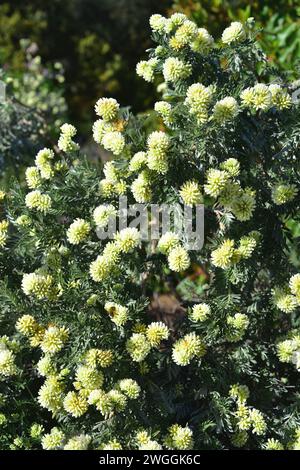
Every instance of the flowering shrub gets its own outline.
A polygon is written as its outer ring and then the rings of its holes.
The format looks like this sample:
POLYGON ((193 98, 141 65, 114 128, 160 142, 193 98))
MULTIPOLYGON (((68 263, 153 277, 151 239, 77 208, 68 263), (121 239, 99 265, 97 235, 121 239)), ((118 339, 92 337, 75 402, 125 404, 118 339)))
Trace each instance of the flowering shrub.
POLYGON ((76 129, 70 124, 62 125, 57 154, 47 148, 40 151, 26 174, 28 188, 25 192, 17 186, 1 196, 4 216, 0 226, 2 325, 0 355, 2 448, 83 449, 223 449, 240 447, 246 449, 273 449, 300 448, 300 424, 296 393, 299 382, 299 334, 300 278, 288 258, 288 233, 284 222, 299 211, 299 108, 292 101, 288 87, 265 83, 264 77, 270 73, 264 54, 256 46, 253 22, 231 24, 217 41, 182 14, 174 14, 168 19, 156 14, 149 18, 157 48, 150 50, 150 59, 137 64, 137 73, 149 82, 163 76, 163 98, 154 106, 162 122, 157 130, 146 136, 142 121, 133 116, 113 99, 100 98, 95 107, 97 119, 92 129, 95 141, 112 152, 113 160, 105 164, 103 174, 86 162, 76 141, 76 129), (206 241, 202 250, 189 251, 185 240, 171 230, 163 235, 157 243, 143 241, 138 229, 132 226, 120 229, 110 241, 97 238, 98 227, 105 228, 116 211, 119 195, 127 195, 128 202, 204 204, 206 241), (183 296, 173 309, 170 320, 163 307, 154 307, 153 289, 174 290, 183 276, 193 276, 193 266, 200 266, 204 274, 204 286, 192 296, 183 296))

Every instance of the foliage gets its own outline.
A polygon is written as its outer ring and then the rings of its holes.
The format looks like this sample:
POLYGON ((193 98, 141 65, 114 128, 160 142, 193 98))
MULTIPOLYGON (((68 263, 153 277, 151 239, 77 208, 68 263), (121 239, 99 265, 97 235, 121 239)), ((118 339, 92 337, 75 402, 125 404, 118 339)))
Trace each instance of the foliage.
POLYGON ((45 141, 46 125, 42 117, 38 113, 18 102, 7 97, 5 102, 0 103, 0 117, 1 121, 0 138, 0 170, 2 185, 7 185, 9 180, 10 176, 18 174, 20 169, 29 163, 32 154, 36 153, 44 137, 45 141))
POLYGON ((37 55, 37 48, 36 44, 30 44, 28 40, 21 40, 21 48, 25 55, 25 69, 20 72, 0 68, 0 78, 5 86, 5 98, 0 104, 1 124, 0 165, 2 184, 8 184, 10 175, 21 175, 24 168, 29 162, 37 151, 43 139, 45 143, 57 137, 57 130, 66 118, 67 106, 63 95, 64 91, 63 86, 64 78, 62 65, 58 63, 46 67, 41 64, 41 57, 37 55))
POLYGON ((231 1, 215 0, 211 1, 201 0, 174 0, 173 11, 181 11, 194 19, 200 25, 210 28, 212 34, 219 34, 229 21, 245 21, 251 17, 256 19, 257 25, 263 28, 264 32, 258 36, 258 41, 268 55, 268 59, 272 61, 281 68, 290 72, 292 77, 299 77, 298 64, 299 66, 300 46, 299 19, 299 2, 296 0, 266 0, 262 3, 256 0, 246 1, 241 0, 231 1))
POLYGON ((42 60, 38 54, 38 46, 34 43, 30 43, 27 39, 22 39, 20 45, 25 54, 25 67, 22 73, 16 73, 12 70, 4 75, 4 80, 7 84, 10 92, 19 102, 28 107, 34 109, 41 114, 45 120, 49 123, 49 132, 56 136, 57 130, 62 124, 66 120, 67 106, 64 96, 64 90, 63 85, 65 80, 63 67, 61 63, 57 62, 53 64, 42 65, 42 60), (54 127, 51 129, 50 125, 54 127))
POLYGON ((146 20, 153 11, 164 11, 171 3, 167 0, 77 0, 73 0, 45 2, 38 0, 27 2, 12 0, 0 6, 1 30, 3 34, 0 39, 0 60, 8 67, 19 71, 23 69, 24 55, 23 50, 15 46, 24 38, 38 45, 40 54, 44 61, 50 63, 59 62, 63 64, 66 74, 66 97, 73 120, 80 124, 80 129, 85 135, 90 133, 89 124, 92 118, 92 107, 97 97, 105 95, 116 95, 125 105, 129 104, 138 110, 146 110, 152 103, 156 94, 152 87, 138 84, 134 71, 135 65, 142 53, 149 45, 149 27, 146 20))
POLYGON ((89 448, 170 449, 263 449, 299 448, 299 327, 300 277, 286 255, 290 234, 285 223, 288 218, 299 214, 299 105, 292 102, 290 85, 286 88, 267 81, 269 76, 278 82, 278 74, 256 43, 256 31, 253 21, 231 24, 216 43, 210 35, 183 16, 172 16, 170 20, 156 15, 149 18, 157 48, 149 50, 150 60, 139 64, 138 73, 148 80, 161 77, 164 102, 156 103, 155 108, 161 119, 158 130, 147 135, 144 119, 135 117, 113 99, 99 99, 95 108, 98 118, 93 127, 94 140, 115 156, 104 166, 104 174, 87 162, 76 141, 76 130, 71 124, 63 124, 55 153, 47 148, 38 152, 35 163, 26 173, 28 191, 16 185, 5 195, 1 226, 0 285, 2 337, 0 351, 1 392, 3 396, 3 448, 85 449, 89 448), (128 196, 128 203, 169 204, 184 202, 192 206, 202 201, 205 206, 205 243, 202 249, 188 252, 185 238, 175 233, 164 234, 157 243, 141 241, 139 231, 132 227, 120 230, 112 241, 99 239, 99 229, 107 226, 122 194, 128 196), (154 289, 160 289, 162 295, 154 296, 154 289))

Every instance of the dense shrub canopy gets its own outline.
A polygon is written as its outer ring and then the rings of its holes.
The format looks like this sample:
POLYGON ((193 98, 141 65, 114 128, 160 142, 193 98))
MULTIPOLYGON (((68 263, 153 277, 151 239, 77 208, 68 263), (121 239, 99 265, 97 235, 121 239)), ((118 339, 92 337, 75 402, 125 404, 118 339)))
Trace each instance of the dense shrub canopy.
POLYGON ((256 47, 254 22, 232 23, 217 41, 205 30, 177 13, 168 19, 156 14, 149 19, 156 48, 149 51, 150 59, 137 64, 137 73, 150 83, 158 74, 162 80, 162 100, 154 105, 161 120, 160 128, 147 136, 144 120, 136 118, 113 99, 100 98, 95 107, 98 116, 93 128, 94 140, 113 154, 113 160, 104 165, 104 175, 87 163, 76 141, 76 130, 71 124, 63 124, 56 152, 47 148, 39 150, 34 165, 25 171, 28 189, 25 193, 17 185, 5 196, 0 238, 1 250, 1 316, 2 332, 0 362, 2 421, 6 431, 1 437, 2 448, 88 449, 158 449, 299 448, 299 415, 298 400, 300 339, 299 330, 300 276, 289 259, 289 234, 286 221, 299 216, 299 107, 292 99, 292 85, 280 83, 276 70, 271 70, 262 51, 256 47), (117 210, 119 195, 127 195, 129 203, 161 204, 184 203, 191 206, 201 203, 205 205, 205 244, 201 250, 188 251, 185 240, 171 230, 156 243, 141 241, 139 231, 132 227, 119 230, 112 241, 100 240, 97 233, 117 210))

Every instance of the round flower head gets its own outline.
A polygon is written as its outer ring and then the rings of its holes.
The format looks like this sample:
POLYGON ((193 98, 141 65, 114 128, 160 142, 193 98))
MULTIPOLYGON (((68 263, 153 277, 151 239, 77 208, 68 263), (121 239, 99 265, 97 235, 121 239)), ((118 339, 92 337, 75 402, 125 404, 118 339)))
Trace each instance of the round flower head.
POLYGON ((76 128, 73 125, 66 123, 60 127, 61 132, 66 136, 70 138, 74 137, 77 133, 77 132, 76 128))
POLYGON ((267 427, 265 420, 262 414, 259 410, 255 409, 251 409, 250 412, 250 419, 252 426, 252 432, 257 435, 262 435, 266 433, 267 427))
POLYGON ((222 123, 223 123, 229 120, 233 120, 238 114, 239 110, 239 107, 237 101, 232 97, 225 97, 225 98, 221 100, 216 103, 213 109, 213 117, 217 122, 222 123))
POLYGON ((176 29, 180 26, 187 20, 187 16, 182 13, 173 13, 170 18, 166 19, 165 26, 165 31, 166 33, 170 33, 176 29))
POLYGON ((181 26, 179 26, 175 34, 175 39, 179 45, 183 47, 183 46, 188 45, 191 41, 195 39, 198 30, 196 24, 190 20, 186 20, 181 26))
POLYGON ((91 229, 91 228, 90 224, 83 219, 78 218, 76 219, 75 219, 73 223, 72 223, 67 231, 67 238, 70 244, 76 245, 84 241, 85 241, 88 236, 91 229))
POLYGON ((163 32, 165 28, 166 18, 159 14, 154 14, 150 17, 149 22, 150 26, 153 31, 158 32, 163 32))
POLYGON ((177 58, 173 57, 169 57, 165 62, 163 66, 163 75, 166 82, 174 83, 180 80, 184 80, 190 76, 192 72, 192 68, 190 64, 188 64, 177 58))
POLYGON ((234 260, 235 250, 234 245, 234 241, 232 240, 224 240, 220 247, 213 251, 211 255, 211 261, 214 266, 219 267, 223 269, 227 269, 228 268, 233 264, 234 260))
POLYGON ((128 311, 127 307, 118 304, 113 302, 106 302, 104 307, 105 309, 108 313, 112 321, 118 326, 123 326, 128 320, 128 311))
POLYGON ((120 251, 124 253, 128 253, 137 248, 140 242, 140 235, 139 231, 135 228, 134 228, 129 227, 122 230, 115 235, 115 242, 120 251))
POLYGON ((230 396, 235 399, 240 403, 246 402, 250 395, 249 388, 245 385, 235 384, 233 385, 232 385, 229 391, 229 396, 230 396))
POLYGON ((250 258, 253 252, 257 245, 257 241, 254 237, 250 236, 245 236, 240 239, 238 250, 239 253, 242 258, 246 259, 250 258))
POLYGON ((44 377, 55 375, 56 371, 56 368, 52 358, 51 355, 45 355, 45 356, 41 358, 38 362, 36 366, 36 368, 39 374, 40 375, 44 377))
POLYGON ((156 441, 149 439, 147 442, 139 446, 139 450, 163 450, 162 446, 156 441))
POLYGON ((44 435, 41 442, 43 450, 56 450, 62 447, 65 436, 63 432, 57 428, 52 428, 50 432, 50 433, 44 435))
POLYGON ((276 451, 280 450, 284 450, 284 446, 280 443, 280 441, 276 439, 271 438, 269 439, 268 439, 264 445, 264 449, 267 450, 276 451))
POLYGON ((232 205, 231 209, 237 220, 241 221, 245 221, 250 220, 256 207, 255 192, 249 188, 246 188, 239 196, 239 197, 232 201, 232 205))
POLYGON ((121 132, 117 131, 111 131, 113 132, 108 132, 103 136, 102 143, 103 147, 107 150, 112 152, 114 155, 118 155, 123 151, 125 144, 125 140, 121 132))
POLYGON ((211 101, 213 94, 212 87, 206 87, 200 83, 195 83, 188 88, 186 94, 185 105, 189 108, 189 112, 198 116, 202 115, 205 117, 204 122, 207 117, 207 108, 211 101))
POLYGON ((151 436, 147 431, 143 430, 141 431, 139 431, 136 433, 135 440, 138 446, 145 444, 151 439, 151 436))
POLYGON ((155 77, 155 69, 158 62, 156 58, 152 58, 147 61, 141 61, 137 64, 136 69, 136 71, 137 75, 144 79, 147 82, 153 82, 153 81, 155 77))
POLYGON ((213 197, 218 197, 225 187, 229 179, 229 175, 226 171, 214 169, 210 169, 207 174, 207 184, 204 185, 204 189, 207 194, 213 197))
POLYGON ((0 232, 6 232, 9 226, 9 222, 7 220, 3 220, 1 221, 0 222, 0 232))
POLYGON ((41 184, 41 176, 38 168, 33 166, 34 167, 29 167, 26 169, 25 176, 27 184, 30 189, 34 189, 38 188, 41 184))
POLYGON ((45 149, 40 150, 36 156, 35 160, 36 166, 36 171, 33 166, 29 170, 27 174, 28 179, 27 182, 29 187, 34 188, 39 186, 42 181, 38 182, 38 179, 49 179, 54 176, 54 172, 52 168, 51 163, 54 157, 54 152, 47 148, 43 148, 45 149), (38 183, 35 186, 35 182, 38 183))
POLYGON ((112 350, 93 349, 89 349, 91 350, 88 350, 85 356, 85 363, 89 366, 94 368, 98 365, 103 368, 105 368, 109 366, 113 363, 114 355, 112 350))
POLYGON ((0 246, 1 248, 5 246, 8 236, 8 230, 9 224, 7 220, 2 220, 4 221, 0 221, 0 246))
POLYGON ((129 379, 124 379, 119 382, 119 387, 120 389, 128 398, 133 399, 137 399, 140 394, 141 390, 140 386, 138 384, 135 380, 129 379))
POLYGON ((289 282, 289 286, 291 290, 292 294, 293 294, 298 298, 300 299, 300 274, 295 274, 297 275, 292 276, 289 282))
POLYGON ((97 350, 97 363, 98 363, 100 367, 104 368, 108 367, 113 363, 114 359, 114 354, 112 350, 97 350))
POLYGON ((45 331, 45 328, 39 325, 38 324, 37 330, 33 335, 29 337, 30 346, 35 348, 36 347, 40 346, 41 343, 43 339, 45 331))
POLYGON ((249 319, 246 314, 236 313, 235 315, 229 316, 227 318, 227 323, 230 327, 230 331, 227 336, 228 341, 234 341, 232 342, 238 341, 242 338, 249 324, 249 319))
POLYGON ((102 450, 106 451, 113 450, 122 450, 123 448, 121 444, 115 439, 108 441, 107 443, 102 446, 102 450))
POLYGON ((148 147, 147 160, 147 164, 150 169, 156 171, 160 173, 166 173, 168 166, 166 154, 168 150, 170 145, 170 141, 168 136, 163 132, 159 131, 155 131, 150 134, 147 141, 148 147))
POLYGON ((120 259, 120 249, 116 242, 108 242, 105 247, 102 254, 103 259, 107 262, 107 264, 111 266, 115 263, 118 263, 120 259))
POLYGON ((100 402, 105 395, 105 392, 102 390, 93 390, 89 395, 88 399, 88 403, 91 405, 98 405, 96 404, 100 402))
POLYGON ((63 402, 63 406, 65 410, 66 411, 74 417, 79 417, 86 413, 86 412, 88 408, 88 403, 84 397, 83 397, 79 394, 75 392, 68 392, 63 402))
POLYGON ((15 374, 17 369, 16 368, 14 360, 15 360, 15 356, 12 351, 11 351, 7 349, 0 349, 0 379, 1 377, 2 376, 7 377, 11 376, 15 374))
POLYGON ((129 167, 130 172, 136 172, 138 171, 146 164, 147 160, 147 154, 148 153, 140 151, 142 152, 137 152, 132 158, 130 162, 129 167))
POLYGON ((31 218, 25 215, 22 215, 18 217, 15 222, 17 226, 18 225, 22 227, 25 227, 30 226, 32 221, 31 218))
POLYGON ((60 127, 61 133, 58 142, 58 148, 64 152, 72 152, 78 150, 79 147, 77 143, 76 143, 71 139, 76 135, 77 131, 76 128, 72 125, 65 123, 60 127))
POLYGON ((138 362, 140 362, 144 360, 150 352, 151 346, 147 339, 145 335, 138 333, 134 333, 127 341, 126 345, 126 349, 133 361, 138 362))
POLYGON ((102 179, 99 184, 99 189, 101 194, 104 198, 108 198, 115 194, 115 185, 113 182, 106 179, 102 179))
POLYGON ((127 185, 125 180, 119 180, 115 185, 115 191, 114 189, 115 194, 120 196, 125 194, 127 190, 127 185))
POLYGON ((244 90, 241 93, 240 97, 242 102, 242 106, 251 108, 253 106, 254 102, 254 89, 253 87, 249 87, 244 90))
POLYGON ((95 390, 90 394, 89 399, 89 403, 95 405, 97 410, 101 412, 104 417, 107 418, 113 415, 115 411, 119 412, 124 410, 126 406, 127 402, 126 396, 119 391, 114 389, 106 393, 100 390, 95 390))
POLYGON ((98 256, 95 261, 92 262, 90 266, 90 275, 95 282, 100 282, 108 278, 112 270, 112 266, 111 265, 108 261, 106 257, 102 256, 98 256))
POLYGON ((252 101, 253 107, 256 111, 259 110, 267 111, 270 107, 272 104, 272 96, 268 86, 264 84, 258 84, 254 86, 253 91, 254 92, 252 101))
POLYGON ((197 53, 206 54, 211 50, 214 44, 214 40, 213 38, 208 32, 205 28, 199 28, 196 35, 192 41, 191 40, 190 46, 192 50, 193 51, 197 53))
POLYGON ((277 354, 280 361, 290 363, 295 365, 298 371, 300 370, 300 334, 295 334, 289 339, 282 341, 277 344, 277 354))
POLYGON ((38 152, 35 159, 35 163, 38 169, 42 170, 45 166, 49 165, 49 163, 54 157, 54 153, 51 149, 45 148, 38 152))
POLYGON ((147 339, 152 347, 158 347, 162 340, 167 340, 169 336, 169 332, 168 328, 164 323, 160 322, 153 322, 147 327, 146 334, 147 339))
POLYGON ((31 336, 35 334, 38 328, 38 324, 34 317, 30 315, 22 315, 24 316, 20 317, 16 324, 16 329, 21 333, 26 336, 31 336))
POLYGON ((251 426, 251 423, 249 409, 244 403, 239 403, 235 415, 237 419, 237 426, 239 430, 246 431, 250 430, 251 426))
POLYGON ((7 424, 7 420, 6 416, 2 413, 0 413, 0 427, 1 427, 7 424))
POLYGON ((222 38, 222 42, 225 44, 229 44, 242 41, 246 38, 246 34, 242 23, 238 22, 232 22, 230 26, 223 31, 222 38))
POLYGON ((68 338, 68 330, 64 327, 50 326, 45 331, 41 345, 41 350, 45 353, 53 354, 58 352, 62 349, 66 342, 68 338))
POLYGON ((230 176, 235 177, 239 175, 240 171, 240 164, 238 160, 234 158, 230 158, 226 160, 220 165, 220 167, 221 169, 226 171, 230 176))
POLYGON ((271 94, 272 98, 272 105, 279 109, 279 110, 283 110, 291 107, 292 105, 292 99, 290 95, 288 94, 287 90, 281 87, 280 85, 276 84, 273 84, 269 85, 269 90, 271 94))
POLYGON ((288 294, 284 294, 280 296, 279 296, 275 299, 277 308, 286 313, 291 313, 297 309, 298 305, 297 298, 293 295, 288 294))
POLYGON ((147 154, 147 165, 150 170, 155 171, 160 174, 165 174, 168 170, 169 165, 168 164, 168 159, 166 154, 165 153, 161 153, 155 150, 149 150, 147 154))
POLYGON ((30 437, 32 437, 32 439, 39 440, 41 437, 44 431, 44 429, 43 425, 37 424, 39 423, 35 423, 31 426, 30 431, 30 437))
POLYGON ((228 317, 227 323, 233 326, 234 328, 239 329, 245 329, 247 328, 249 324, 249 320, 246 314, 236 313, 234 316, 230 317, 228 317))
POLYGON ((186 335, 182 338, 177 341, 173 346, 172 355, 173 361, 177 364, 181 366, 185 366, 189 364, 194 357, 201 357, 205 355, 206 349, 204 344, 201 338, 194 333, 191 333, 186 335))
POLYGON ((154 151, 158 154, 163 154, 167 152, 169 148, 170 144, 170 140, 167 134, 161 131, 153 131, 148 137, 147 141, 148 149, 152 151, 154 151))
POLYGON ((152 194, 149 175, 148 176, 147 172, 143 171, 133 182, 131 186, 131 190, 135 200, 139 203, 146 203, 151 201, 152 194))
POLYGON ((281 205, 289 202, 293 200, 296 196, 298 192, 297 187, 293 184, 287 184, 281 183, 272 188, 272 198, 273 202, 277 205, 281 205))
POLYGON ((201 192, 200 187, 196 181, 186 181, 181 187, 179 192, 184 204, 191 206, 198 204, 199 204, 203 201, 203 197, 201 192))
POLYGON ((46 380, 42 387, 40 389, 38 395, 38 400, 41 406, 51 412, 55 414, 61 410, 63 401, 63 393, 64 389, 63 385, 61 381, 58 377, 51 375, 46 380))
POLYGON ((277 345, 277 353, 278 357, 281 362, 291 362, 292 359, 294 354, 295 350, 294 344, 292 340, 284 340, 286 341, 279 342, 277 345))
POLYGON ((109 222, 110 218, 116 216, 117 212, 113 205, 99 205, 93 212, 93 217, 95 224, 99 227, 106 227, 109 222))
POLYGON ((169 43, 170 48, 178 52, 179 51, 186 45, 178 39, 176 38, 178 37, 174 36, 170 38, 169 43))
POLYGON ((105 134, 114 130, 114 125, 111 123, 105 122, 104 120, 100 119, 96 121, 95 121, 93 125, 93 137, 96 143, 102 144, 102 141, 105 134))
POLYGON ((77 368, 74 386, 77 390, 85 389, 86 390, 91 391, 95 389, 100 389, 102 386, 104 381, 104 377, 101 371, 99 371, 92 367, 84 366, 86 365, 82 365, 77 368))
POLYGON ((169 268, 173 271, 177 272, 184 271, 188 269, 190 265, 190 258, 188 253, 183 247, 179 246, 177 246, 171 250, 168 256, 168 262, 169 268))
POLYGON ((185 450, 192 449, 194 444, 193 437, 193 433, 191 429, 187 426, 183 427, 177 424, 170 426, 168 433, 165 439, 165 444, 167 448, 172 449, 185 450))
POLYGON ((151 435, 148 432, 144 431, 139 431, 136 435, 136 436, 135 440, 139 450, 162 450, 162 447, 158 442, 151 439, 151 435))
POLYGON ((25 203, 28 208, 32 209, 36 209, 36 210, 44 213, 45 214, 48 212, 51 207, 52 203, 51 199, 49 195, 43 194, 38 190, 34 190, 26 195, 25 199, 25 203))
POLYGON ((180 244, 180 241, 178 235, 172 232, 166 232, 160 239, 157 247, 160 252, 164 254, 169 254, 169 252, 180 244))
POLYGON ((89 445, 91 441, 91 437, 87 435, 83 434, 76 436, 68 440, 64 447, 64 450, 87 450, 89 445))
POLYGON ((172 108, 171 104, 165 101, 160 101, 155 103, 154 110, 162 117, 164 122, 166 125, 170 125, 172 122, 172 108))
POLYGON ((194 322, 200 322, 204 321, 210 316, 211 312, 210 306, 209 305, 205 303, 201 303, 201 304, 194 305, 189 315, 190 320, 194 322))
POLYGON ((107 394, 107 396, 109 403, 113 410, 119 411, 123 411, 125 408, 127 403, 127 399, 125 395, 118 390, 112 389, 114 390, 110 390, 107 394))
POLYGON ((116 183, 118 180, 118 174, 117 169, 114 163, 114 161, 109 161, 104 164, 103 172, 105 176, 106 180, 116 183))
POLYGON ((106 122, 112 121, 112 120, 116 119, 119 109, 119 103, 113 98, 100 98, 96 103, 95 108, 96 114, 100 117, 106 122))
POLYGON ((53 284, 53 279, 51 275, 44 275, 35 273, 23 274, 22 285, 22 289, 25 294, 29 296, 31 295, 35 296, 39 299, 50 298, 54 295, 55 291, 53 284))

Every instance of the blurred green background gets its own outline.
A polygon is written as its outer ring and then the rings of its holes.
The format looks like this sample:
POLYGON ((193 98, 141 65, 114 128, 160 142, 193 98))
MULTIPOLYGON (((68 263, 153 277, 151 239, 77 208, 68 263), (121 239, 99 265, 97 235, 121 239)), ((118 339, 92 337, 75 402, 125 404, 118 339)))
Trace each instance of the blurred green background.
POLYGON ((263 28, 264 34, 259 37, 261 44, 271 61, 287 73, 290 78, 297 78, 300 53, 300 0, 229 1, 213 0, 56 0, 48 2, 41 0, 4 0, 0 6, 0 79, 7 84, 7 96, 5 102, 0 103, 0 170, 7 175, 18 172, 19 168, 33 159, 36 150, 43 145, 55 143, 60 123, 67 120, 78 127, 80 141, 91 146, 90 137, 94 115, 93 106, 100 96, 115 96, 123 106, 130 105, 136 113, 150 109, 157 96, 155 86, 147 83, 137 77, 135 71, 136 63, 145 57, 145 50, 151 46, 150 30, 148 21, 151 14, 158 13, 169 15, 175 11, 181 11, 196 21, 198 25, 206 27, 214 37, 219 38, 223 29, 233 20, 245 21, 249 17, 255 17, 258 26, 263 28))

